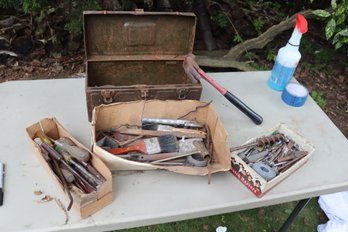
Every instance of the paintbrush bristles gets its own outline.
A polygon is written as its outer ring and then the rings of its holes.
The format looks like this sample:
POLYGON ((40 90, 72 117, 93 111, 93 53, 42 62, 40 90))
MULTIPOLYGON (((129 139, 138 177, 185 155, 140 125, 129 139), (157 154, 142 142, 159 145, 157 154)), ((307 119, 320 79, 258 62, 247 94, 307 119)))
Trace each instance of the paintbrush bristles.
POLYGON ((131 152, 136 151, 141 151, 142 153, 149 154, 165 153, 176 152, 180 149, 179 148, 178 143, 175 135, 162 135, 164 136, 155 137, 137 141, 132 145, 127 147, 119 148, 113 148, 106 151, 110 152, 112 154, 117 155, 131 152))
POLYGON ((179 145, 178 143, 175 135, 165 135, 163 136, 159 136, 158 139, 159 145, 162 153, 166 153, 175 152, 179 151, 179 145))

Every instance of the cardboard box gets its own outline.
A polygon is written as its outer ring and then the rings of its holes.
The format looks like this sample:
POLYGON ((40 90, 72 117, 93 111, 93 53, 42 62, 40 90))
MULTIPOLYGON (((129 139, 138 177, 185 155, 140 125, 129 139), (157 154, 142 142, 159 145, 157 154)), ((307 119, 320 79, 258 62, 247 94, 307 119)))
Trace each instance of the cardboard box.
MULTIPOLYGON (((276 132, 282 133, 286 136, 294 141, 299 146, 300 150, 306 151, 309 153, 297 162, 293 164, 290 168, 269 181, 267 181, 263 178, 246 163, 237 155, 241 151, 235 151, 231 153, 232 163, 232 167, 230 171, 236 177, 248 188, 257 196, 260 197, 265 193, 278 184, 295 171, 306 163, 314 151, 314 146, 302 136, 289 128, 284 124, 280 123, 259 136, 258 138, 264 136, 268 136, 276 132)), ((255 141, 255 137, 251 139, 244 143, 246 144, 255 141)))
MULTIPOLYGON (((71 189, 72 196, 74 201, 73 206, 78 212, 80 214, 81 218, 85 218, 101 209, 112 202, 112 178, 110 170, 106 166, 98 157, 92 154, 91 159, 91 163, 99 172, 106 180, 98 190, 87 194, 83 193, 80 189, 73 185, 71 189)), ((60 137, 67 137, 71 139, 77 146, 87 150, 84 146, 71 136, 71 134, 54 118, 45 118, 39 122, 32 125, 26 128, 27 133, 29 137, 32 148, 35 155, 51 177, 60 190, 63 191, 63 187, 59 179, 51 169, 48 164, 42 156, 40 147, 33 141, 35 137, 37 132, 43 130, 47 136, 54 139, 58 139, 60 137)), ((67 198, 67 200, 69 195, 65 194, 67 198)))
POLYGON ((228 139, 228 134, 219 118, 217 113, 211 105, 201 108, 197 107, 207 104, 203 102, 192 100, 184 100, 180 101, 172 100, 151 100, 147 101, 139 101, 120 103, 116 103, 108 105, 102 105, 94 108, 92 124, 93 148, 93 152, 103 160, 111 170, 144 170, 163 169, 183 174, 196 175, 205 175, 212 173, 223 171, 228 171, 231 167, 228 139), (186 114, 191 111, 195 111, 183 118, 187 120, 194 120, 209 127, 211 134, 213 147, 212 162, 211 168, 205 167, 177 166, 162 166, 127 160, 111 154, 100 147, 96 143, 96 131, 102 129, 116 128, 125 124, 141 126, 142 118, 167 118, 176 119, 186 114))

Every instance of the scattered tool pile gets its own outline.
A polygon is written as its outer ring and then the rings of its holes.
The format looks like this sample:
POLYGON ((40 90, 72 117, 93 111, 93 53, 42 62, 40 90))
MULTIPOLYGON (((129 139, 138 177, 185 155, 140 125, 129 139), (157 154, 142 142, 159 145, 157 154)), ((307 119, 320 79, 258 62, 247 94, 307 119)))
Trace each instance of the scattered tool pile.
POLYGON ((42 155, 50 167, 62 183, 64 190, 68 194, 70 201, 69 205, 67 208, 69 211, 73 203, 73 198, 70 191, 71 189, 71 185, 74 185, 84 193, 90 193, 99 189, 106 180, 93 166, 90 162, 90 153, 86 150, 75 145, 73 141, 66 137, 61 137, 56 140, 49 138, 44 132, 40 131, 36 133, 35 143, 39 145, 41 150, 42 155))
POLYGON ((165 166, 189 166, 206 167, 211 160, 212 150, 211 138, 208 127, 195 121, 176 119, 142 118, 142 126, 130 125, 122 125, 116 128, 110 128, 97 131, 97 145, 101 147, 110 153, 118 157, 134 161, 148 163, 165 166))
POLYGON ((292 140, 283 134, 277 132, 269 136, 258 138, 253 142, 237 147, 231 148, 231 151, 243 150, 236 154, 247 164, 266 180, 268 181, 271 180, 281 173, 285 172, 287 170, 293 165, 307 155, 308 155, 308 151, 301 150, 299 146, 292 140))

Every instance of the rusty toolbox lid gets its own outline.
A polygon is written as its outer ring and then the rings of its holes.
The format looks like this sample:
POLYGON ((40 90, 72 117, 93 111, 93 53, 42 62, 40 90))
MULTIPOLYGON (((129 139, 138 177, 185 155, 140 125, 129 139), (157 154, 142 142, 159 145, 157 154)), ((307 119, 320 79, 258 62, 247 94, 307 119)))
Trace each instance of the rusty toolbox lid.
POLYGON ((134 11, 85 11, 83 15, 84 19, 84 33, 86 58, 89 60, 114 60, 125 59, 134 60, 170 58, 175 59, 181 59, 185 55, 192 52, 194 41, 196 21, 196 16, 192 13, 164 12, 144 12, 140 10, 134 11))

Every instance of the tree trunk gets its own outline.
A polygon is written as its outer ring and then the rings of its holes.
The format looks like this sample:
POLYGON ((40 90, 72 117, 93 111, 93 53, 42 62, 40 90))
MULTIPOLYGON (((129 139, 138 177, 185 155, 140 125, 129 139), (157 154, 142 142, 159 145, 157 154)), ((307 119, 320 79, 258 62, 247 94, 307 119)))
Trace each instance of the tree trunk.
POLYGON ((204 0, 196 0, 194 3, 194 5, 197 10, 198 24, 203 34, 204 43, 205 43, 207 50, 211 51, 215 49, 217 47, 216 46, 211 30, 210 19, 207 13, 205 2, 204 0))

